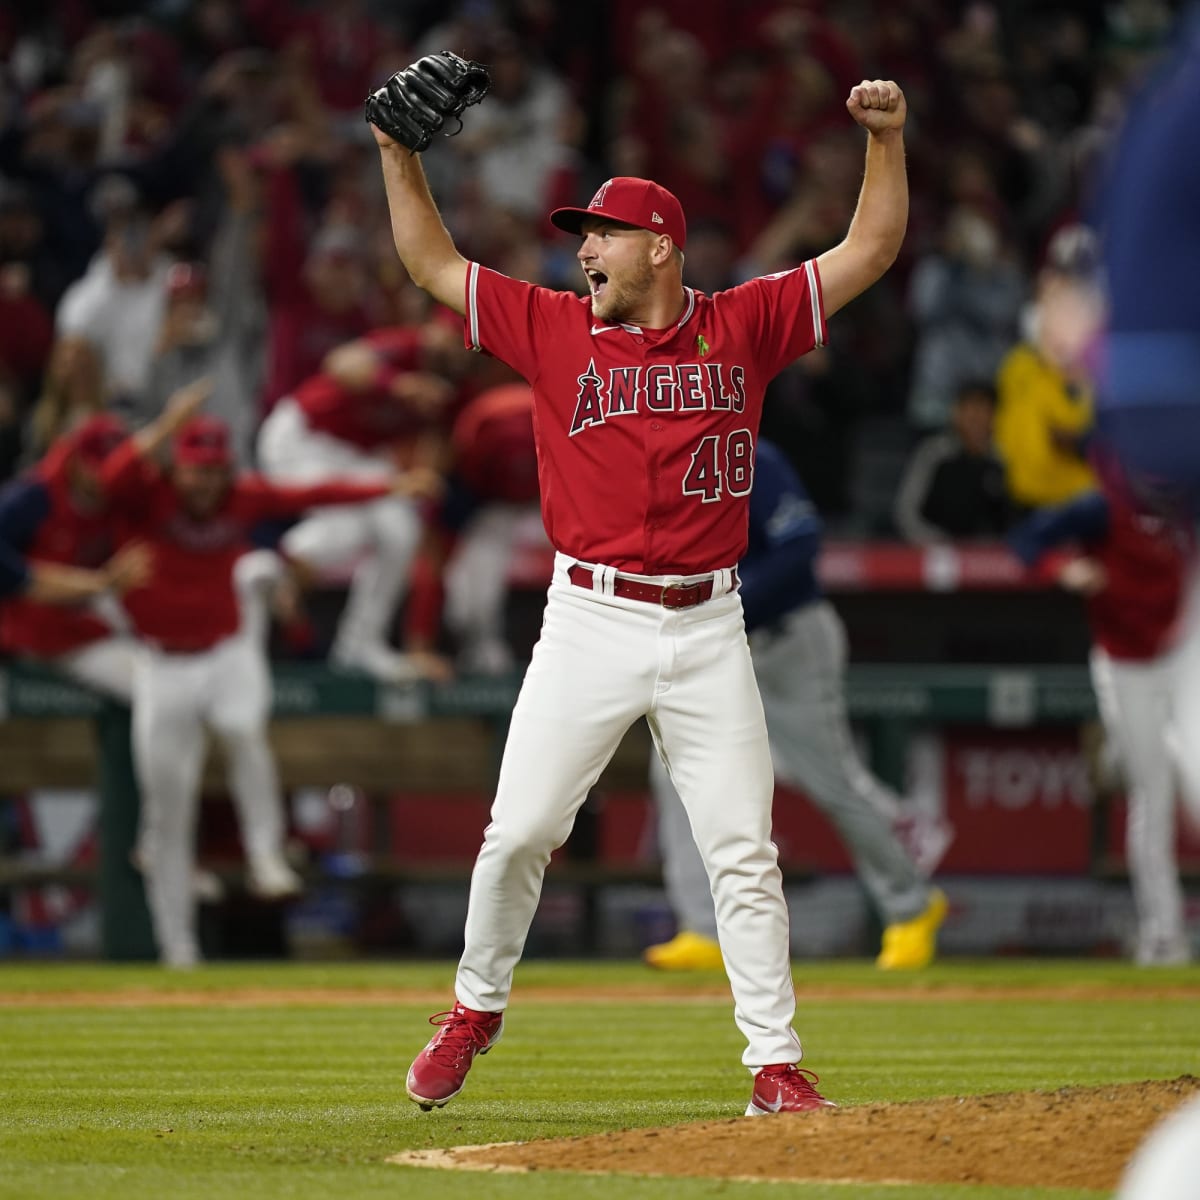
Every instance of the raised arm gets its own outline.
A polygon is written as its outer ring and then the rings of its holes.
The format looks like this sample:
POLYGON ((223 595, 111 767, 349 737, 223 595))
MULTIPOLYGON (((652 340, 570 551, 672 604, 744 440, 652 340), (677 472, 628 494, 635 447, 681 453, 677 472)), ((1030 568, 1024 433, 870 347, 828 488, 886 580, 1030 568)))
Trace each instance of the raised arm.
POLYGON ((142 492, 160 478, 161 466, 156 460, 157 455, 187 420, 197 413, 213 389, 210 377, 204 377, 179 389, 169 397, 162 413, 152 422, 126 439, 105 459, 99 474, 100 486, 109 504, 136 508, 142 499, 142 492))
POLYGON ((465 290, 468 265, 458 252, 436 209, 417 152, 425 150, 450 118, 460 121, 464 109, 483 100, 491 84, 485 67, 446 51, 428 55, 396 74, 366 100, 366 115, 380 150, 394 242, 400 259, 414 282, 441 303, 462 315, 466 311, 465 290))
POLYGON ((817 258, 825 315, 830 316, 881 278, 894 261, 902 245, 908 218, 908 194, 903 139, 906 105, 901 89, 893 81, 864 81, 852 89, 846 105, 851 115, 868 133, 864 178, 852 223, 843 241, 817 258))
POLYGON ((135 453, 142 458, 152 458, 192 416, 198 412, 213 391, 212 377, 205 376, 180 388, 168 398, 163 410, 156 419, 133 434, 130 441, 135 453))
POLYGON ((465 310, 465 288, 468 264, 456 248, 433 201, 419 156, 391 138, 376 126, 371 125, 379 147, 394 243, 398 254, 413 282, 442 304, 461 315, 465 310))

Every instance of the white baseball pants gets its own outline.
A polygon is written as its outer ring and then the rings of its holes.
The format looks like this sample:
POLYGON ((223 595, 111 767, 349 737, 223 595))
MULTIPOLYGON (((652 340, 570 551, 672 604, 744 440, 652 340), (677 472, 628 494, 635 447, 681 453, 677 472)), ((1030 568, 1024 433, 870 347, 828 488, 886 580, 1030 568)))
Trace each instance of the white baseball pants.
POLYGON ((131 702, 137 643, 130 637, 112 636, 95 641, 51 660, 54 667, 77 682, 126 704, 131 702))
MULTIPOLYGON (((421 519, 415 503, 405 498, 389 496, 362 504, 318 508, 286 533, 282 545, 288 555, 320 571, 334 571, 362 558, 355 569, 336 636, 336 646, 387 645, 396 611, 411 574, 412 563, 421 541, 421 519)), ((302 408, 286 397, 277 404, 261 427, 258 445, 259 463, 265 475, 283 484, 306 485, 335 480, 386 481, 394 475, 395 466, 386 456, 367 453, 352 444, 309 428, 302 408)))
POLYGON ((1166 952, 1180 952, 1187 946, 1183 897, 1175 851, 1176 791, 1177 775, 1170 745, 1181 660, 1175 653, 1143 662, 1117 660, 1095 647, 1090 656, 1091 675, 1103 725, 1119 754, 1127 784, 1126 853, 1137 918, 1136 957, 1149 961, 1166 952))
MULTIPOLYGON (((931 888, 893 832, 892 822, 899 809, 899 798, 864 767, 855 748, 846 712, 843 684, 847 657, 846 630, 831 604, 822 600, 787 614, 778 630, 758 630, 749 639, 763 706, 777 778, 800 789, 829 817, 851 854, 858 874, 886 924, 911 920, 928 906, 931 888)), ((660 761, 652 758, 649 777, 659 813, 659 837, 666 893, 682 928, 715 937, 715 917, 707 875, 696 847, 686 812, 660 761)))
POLYGON ((273 692, 264 642, 268 626, 265 590, 272 580, 279 558, 268 551, 245 554, 234 569, 243 623, 238 633, 199 654, 166 654, 148 645, 138 646, 133 677, 132 728, 133 754, 142 803, 139 849, 156 939, 163 959, 171 965, 187 966, 199 960, 193 882, 196 828, 209 729, 220 739, 226 760, 230 793, 237 813, 245 853, 249 861, 282 856, 285 836, 284 810, 277 771, 267 735, 273 692))
POLYGON ((1174 758, 1180 773, 1183 798, 1196 824, 1200 827, 1200 565, 1196 565, 1190 584, 1189 600, 1183 623, 1183 630, 1177 651, 1178 667, 1175 678, 1174 705, 1174 722, 1170 740, 1174 758))
POLYGON ((675 610, 611 595, 613 569, 596 567, 592 592, 572 584, 566 575, 572 559, 558 554, 541 633, 512 716, 491 819, 473 872, 463 954, 456 979, 457 999, 469 1008, 495 1012, 507 1007, 513 973, 539 900, 543 876, 553 850, 567 839, 577 811, 631 724, 645 714, 688 812, 712 883, 718 933, 735 1000, 735 1020, 749 1042, 742 1061, 749 1067, 800 1061, 803 1051, 791 1026, 796 1000, 790 972, 788 919, 771 831, 772 771, 764 719, 744 630, 740 597, 730 590, 732 571, 723 571, 713 599, 689 609, 675 610))

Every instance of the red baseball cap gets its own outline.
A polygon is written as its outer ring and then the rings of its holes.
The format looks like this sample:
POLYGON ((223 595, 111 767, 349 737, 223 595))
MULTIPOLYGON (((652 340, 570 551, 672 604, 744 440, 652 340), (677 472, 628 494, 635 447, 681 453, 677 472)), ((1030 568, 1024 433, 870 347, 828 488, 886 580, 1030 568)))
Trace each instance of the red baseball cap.
POLYGON ((93 469, 99 467, 109 455, 126 437, 126 429, 121 420, 111 413, 98 413, 89 417, 72 431, 75 453, 82 462, 93 469))
POLYGON ((683 250, 686 240, 686 223, 681 204, 671 192, 651 180, 635 177, 615 177, 600 186, 586 208, 565 207, 556 209, 550 214, 550 220, 557 227, 571 233, 580 234, 583 219, 590 216, 606 218, 657 233, 666 233, 678 249, 683 250))
POLYGON ((178 465, 193 466, 230 466, 233 461, 228 427, 224 421, 211 415, 199 415, 190 419, 177 433, 174 446, 174 460, 178 465))

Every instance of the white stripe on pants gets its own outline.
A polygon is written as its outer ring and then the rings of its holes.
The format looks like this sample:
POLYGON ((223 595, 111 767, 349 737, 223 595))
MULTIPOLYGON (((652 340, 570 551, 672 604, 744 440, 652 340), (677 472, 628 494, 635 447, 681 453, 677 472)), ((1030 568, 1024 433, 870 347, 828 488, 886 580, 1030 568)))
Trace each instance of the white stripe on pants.
POLYGON ((499 1012, 507 1006, 512 978, 540 897, 543 874, 553 850, 566 840, 578 809, 631 724, 646 714, 690 816, 711 879, 720 940, 735 1000, 735 1018, 749 1044, 742 1060, 748 1067, 799 1061, 802 1049, 791 1025, 796 1005, 789 960, 788 917, 770 828, 773 779, 765 726, 736 592, 721 595, 691 609, 675 610, 584 590, 567 581, 568 559, 558 554, 541 634, 512 716, 491 821, 473 873, 463 955, 456 980, 457 999, 469 1008, 499 1012))

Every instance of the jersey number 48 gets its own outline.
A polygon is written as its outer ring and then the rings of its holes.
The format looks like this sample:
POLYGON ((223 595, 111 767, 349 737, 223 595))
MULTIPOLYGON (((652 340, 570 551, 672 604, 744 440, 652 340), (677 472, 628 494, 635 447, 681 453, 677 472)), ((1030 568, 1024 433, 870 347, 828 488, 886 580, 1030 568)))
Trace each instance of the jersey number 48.
POLYGON ((685 495, 698 495, 703 503, 717 502, 726 494, 738 497, 746 495, 751 491, 753 480, 753 439, 749 429, 737 429, 726 436, 723 454, 719 435, 710 435, 703 438, 692 454, 691 462, 683 481, 682 490, 685 495))

